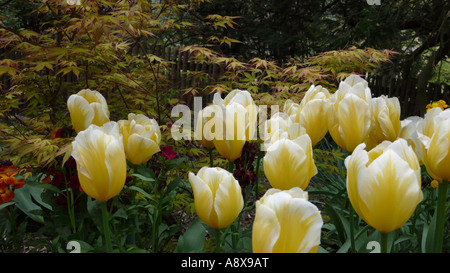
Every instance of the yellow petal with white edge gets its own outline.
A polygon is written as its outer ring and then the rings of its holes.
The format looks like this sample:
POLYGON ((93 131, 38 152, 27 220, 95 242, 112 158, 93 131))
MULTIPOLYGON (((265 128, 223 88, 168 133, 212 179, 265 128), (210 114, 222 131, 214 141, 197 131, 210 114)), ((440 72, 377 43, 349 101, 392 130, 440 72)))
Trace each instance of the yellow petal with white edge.
MULTIPOLYGON (((263 204, 271 208, 275 213, 280 229, 277 241, 273 247, 272 252, 277 253, 291 253, 312 252, 316 252, 320 241, 320 235, 323 222, 321 218, 320 213, 316 206, 306 200, 305 198, 294 196, 290 193, 295 192, 295 188, 289 191, 282 191, 276 192, 266 197, 263 204)), ((300 189, 296 188, 297 192, 300 189)))
POLYGON ((258 200, 256 204, 256 209, 254 221, 252 229, 252 249, 253 253, 273 253, 273 247, 277 241, 280 234, 281 227, 278 221, 277 216, 274 211, 269 207, 265 205, 261 204, 260 205, 258 200))
MULTIPOLYGON (((209 225, 211 221, 211 214, 213 210, 213 195, 211 190, 207 183, 202 179, 191 172, 189 174, 189 180, 193 190, 194 196, 194 200, 196 212, 199 218, 205 223, 209 225)), ((212 220, 215 225, 217 221, 217 218, 212 220)))
POLYGON ((317 99, 309 102, 302 108, 299 114, 299 122, 301 126, 305 128, 312 141, 312 145, 314 145, 320 141, 326 134, 328 130, 328 111, 330 110, 331 106, 326 100, 317 99))
POLYGON ((287 190, 293 187, 303 187, 308 173, 305 167, 307 163, 307 158, 302 148, 291 141, 287 139, 282 139, 269 146, 263 161, 264 172, 271 186, 278 189, 287 190))
POLYGON ((236 219, 240 213, 243 207, 243 200, 241 188, 237 180, 234 179, 231 174, 227 174, 229 175, 224 175, 215 195, 214 206, 214 210, 216 211, 218 220, 217 226, 216 228, 222 229, 232 224, 236 219))
POLYGON ((67 104, 74 130, 78 133, 86 129, 91 123, 94 118, 94 111, 86 99, 80 96, 76 95, 71 95, 68 100, 67 104))
MULTIPOLYGON (((412 170, 415 171, 417 176, 420 176, 420 163, 416 153, 414 151, 412 147, 408 144, 407 140, 403 139, 398 139, 390 144, 390 145, 385 148, 388 149, 392 150, 404 160, 407 162, 412 170)), ((420 187, 421 185, 420 180, 418 180, 419 184, 420 187)), ((389 141, 385 141, 385 143, 389 143, 389 141)), ((384 145, 378 145, 382 147, 384 145)))
POLYGON ((362 210, 366 209, 360 207, 364 207, 365 205, 361 200, 359 195, 358 188, 359 181, 361 181, 362 174, 366 167, 366 165, 369 161, 368 153, 364 149, 366 145, 363 143, 356 147, 352 154, 345 159, 345 164, 347 171, 346 183, 347 191, 350 201, 355 211, 358 215, 362 216, 362 210))
POLYGON ((126 148, 126 152, 128 160, 134 164, 138 165, 148 161, 154 154, 160 151, 159 145, 154 141, 148 138, 143 137, 137 134, 132 134, 128 139, 126 148))
POLYGON ((121 138, 113 140, 108 144, 105 155, 105 159, 106 165, 110 178, 108 190, 102 199, 106 201, 119 194, 123 188, 125 183, 126 177, 126 159, 122 140, 121 138))
POLYGON ((446 180, 450 180, 450 119, 440 122, 437 129, 433 135, 430 141, 428 149, 426 153, 425 161, 425 165, 430 175, 435 179, 439 181, 446 180))
POLYGON ((308 135, 303 135, 294 141, 284 138, 270 145, 263 160, 264 172, 272 187, 279 189, 286 190, 296 187, 304 189, 308 186, 311 177, 315 175, 317 171, 310 155, 312 151, 308 146, 311 146, 310 140, 308 135))
POLYGON ((357 96, 350 94, 352 95, 348 95, 339 103, 337 117, 339 125, 338 132, 341 136, 343 148, 350 152, 353 151, 356 146, 363 142, 367 135, 370 127, 370 104, 363 100, 357 96))
POLYGON ((104 104, 96 103, 91 103, 90 105, 92 108, 94 112, 94 119, 92 120, 92 124, 94 124, 100 126, 110 121, 109 118, 109 112, 107 108, 104 104))

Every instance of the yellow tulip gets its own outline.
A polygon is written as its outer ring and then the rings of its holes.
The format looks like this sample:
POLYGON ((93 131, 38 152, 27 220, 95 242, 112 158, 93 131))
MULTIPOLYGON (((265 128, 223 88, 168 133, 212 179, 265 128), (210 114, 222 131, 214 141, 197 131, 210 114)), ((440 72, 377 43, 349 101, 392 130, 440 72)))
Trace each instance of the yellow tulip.
POLYGON ((254 253, 314 253, 318 251, 320 240, 321 230, 323 223, 320 212, 316 206, 308 201, 308 197, 307 193, 299 188, 293 188, 289 190, 269 189, 260 200, 256 201, 256 208, 255 217, 252 229, 252 249, 254 253))
POLYGON ((74 128, 77 133, 86 129, 92 124, 99 126, 101 126, 105 123, 110 121, 109 118, 110 114, 109 112, 107 103, 104 97, 97 91, 88 89, 84 89, 75 94, 71 95, 68 100, 67 103, 68 108, 72 122, 74 128))
POLYGON ((156 153, 160 151, 160 146, 161 134, 159 126, 155 119, 151 119, 141 114, 130 113, 128 116, 128 120, 122 120, 118 121, 120 131, 123 136, 126 157, 132 164, 138 165, 146 162, 156 153))
POLYGON ((369 225, 383 233, 388 233, 399 228, 406 223, 411 216, 417 205, 423 200, 423 194, 421 188, 421 178, 419 161, 413 149, 408 145, 406 140, 399 139, 393 142, 385 141, 369 151, 364 150, 365 146, 364 143, 357 146, 352 155, 346 158, 345 163, 347 170, 347 192, 352 205, 358 215, 369 225))
POLYGON ((423 160, 427 170, 431 177, 439 181, 450 180, 450 109, 443 110, 440 108, 433 108, 427 112, 424 121, 430 121, 429 127, 425 125, 427 129, 421 139, 423 143, 423 160), (433 118, 431 122, 427 116, 430 112, 433 118), (433 112, 437 112, 434 115, 433 112))
POLYGON ((73 150, 72 155, 76 161, 80 184, 84 192, 93 198, 100 201, 106 201, 119 194, 123 187, 126 179, 126 160, 122 136, 120 133, 118 124, 115 122, 108 122, 101 127, 94 125, 89 126, 86 130, 80 132, 72 143, 73 150))
POLYGON ((366 149, 371 149, 380 143, 386 140, 390 141, 394 141, 398 138, 400 130, 400 104, 398 98, 396 97, 389 98, 385 96, 380 96, 372 99, 372 103, 371 114, 372 117, 370 130, 365 142, 367 146, 366 149))
POLYGON ((342 148, 350 152, 354 150, 356 146, 363 142, 367 136, 369 132, 371 121, 371 93, 366 81, 358 76, 352 75, 344 81, 340 83, 338 90, 330 96, 331 109, 330 109, 328 117, 328 124, 329 132, 334 141, 342 148))
POLYGON ((247 113, 247 117, 245 123, 246 128, 245 135, 247 141, 256 139, 257 119, 259 110, 254 101, 251 95, 248 91, 244 90, 235 89, 228 94, 223 100, 219 93, 214 93, 213 104, 221 106, 222 108, 232 104, 237 103, 243 106, 247 113))
POLYGON ((450 177, 450 109, 443 110, 439 107, 433 107, 425 115, 424 120, 418 125, 419 145, 419 150, 422 155, 424 164, 429 175, 435 180, 439 181, 439 186, 437 204, 435 214, 436 218, 436 222, 434 234, 435 238, 434 245, 434 252, 442 252, 442 246, 444 241, 445 221, 445 217, 447 210, 446 200, 447 200, 450 177))
MULTIPOLYGON (((276 134, 280 134, 283 132, 287 132, 292 125, 293 127, 293 122, 291 118, 285 113, 281 112, 277 112, 271 116, 270 119, 264 121, 261 126, 262 134, 261 132, 261 137, 264 143, 264 150, 267 150, 267 147, 272 143, 274 138, 276 134)), ((280 137, 278 136, 277 140, 280 137)))
POLYGON ((230 172, 220 168, 212 168, 202 167, 196 175, 190 171, 189 176, 189 180, 193 190, 196 213, 201 220, 209 226, 217 229, 221 229, 227 227, 232 224, 239 215, 243 207, 243 199, 240 185, 230 172))
MULTIPOLYGON (((215 110, 215 117, 207 123, 214 122, 214 137, 212 137, 215 148, 223 157, 232 162, 241 157, 242 151, 246 141, 246 132, 248 117, 248 113, 244 107, 240 104, 234 102, 225 106, 214 106, 215 110)), ((211 132, 206 132, 207 136, 211 132)))
POLYGON ((305 94, 305 95, 301 101, 297 110, 295 114, 294 122, 298 122, 300 126, 305 128, 308 135, 310 136, 313 146, 319 142, 326 134, 328 130, 328 113, 330 109, 331 105, 329 101, 330 94, 329 91, 321 86, 316 86, 312 85, 305 94))
POLYGON ((298 187, 304 190, 308 185, 312 177, 317 174, 317 169, 314 163, 311 141, 308 135, 304 134, 292 140, 288 138, 288 132, 282 132, 278 140, 274 140, 268 148, 263 160, 264 173, 272 187, 283 190, 287 190, 294 187, 298 187))

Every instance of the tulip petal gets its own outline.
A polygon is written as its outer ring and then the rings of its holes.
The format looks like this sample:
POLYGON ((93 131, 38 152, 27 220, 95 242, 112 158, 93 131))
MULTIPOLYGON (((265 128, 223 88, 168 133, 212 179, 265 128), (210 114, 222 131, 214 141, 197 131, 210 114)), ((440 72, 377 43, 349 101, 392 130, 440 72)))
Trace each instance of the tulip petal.
POLYGON ((109 112, 107 107, 104 106, 106 105, 99 103, 91 103, 90 105, 92 108, 94 112, 94 117, 91 123, 96 125, 101 126, 106 123, 110 121, 109 118, 109 112))
POLYGON ((328 130, 328 121, 327 119, 330 108, 330 104, 323 100, 319 99, 315 99, 305 104, 304 108, 301 109, 300 114, 299 122, 301 126, 305 128, 312 141, 312 145, 314 145, 320 141, 326 134, 328 130))
POLYGON ((439 181, 446 180, 450 180, 450 151, 450 119, 442 121, 439 125, 437 129, 434 133, 430 141, 429 146, 425 158, 425 163, 427 170, 431 176, 435 179, 439 181))
POLYGON ((273 210, 269 207, 264 205, 257 202, 256 207, 256 211, 252 231, 252 251, 255 253, 273 253, 273 248, 279 238, 281 227, 278 221, 277 216, 273 210))
MULTIPOLYGON (((273 202, 277 204, 274 209, 281 227, 279 238, 273 249, 273 252, 278 253, 300 253, 309 252, 312 248, 317 246, 320 242, 320 235, 322 223, 319 211, 315 205, 302 198, 279 198, 281 199, 273 202), (286 200, 286 202, 280 201, 282 200, 286 200)), ((278 197, 278 195, 274 195, 274 197, 278 197)))
POLYGON ((256 209, 255 221, 253 225, 253 252, 259 252, 290 253, 311 252, 317 252, 320 241, 321 228, 323 224, 318 208, 307 200, 307 193, 297 187, 287 191, 272 189, 268 190, 264 196, 257 202, 256 209))
POLYGON ((150 139, 137 134, 133 134, 128 137, 127 146, 126 145, 127 151, 127 157, 129 161, 136 165, 146 162, 156 153, 160 151, 160 146, 154 141, 150 139))
POLYGON ((347 170, 347 176, 346 181, 347 191, 349 198, 356 213, 363 218, 362 210, 361 206, 366 206, 361 201, 359 196, 358 187, 359 182, 363 180, 363 173, 366 165, 369 161, 368 153, 364 149, 366 144, 362 143, 356 147, 352 154, 345 159, 345 163, 347 170))
POLYGON ((312 146, 308 135, 304 135, 298 138, 296 142, 288 139, 282 139, 270 145, 264 158, 263 161, 264 172, 272 187, 279 189, 286 190, 290 189, 294 187, 299 187, 303 189, 307 187, 312 176, 316 174, 317 170, 312 159, 312 150, 309 148, 303 149, 302 147, 312 146))
POLYGON ((194 174, 190 172, 189 175, 189 180, 193 190, 196 212, 199 218, 204 222, 208 224, 212 222, 215 226, 217 223, 217 216, 211 221, 211 217, 213 210, 213 194, 211 189, 206 182, 202 180, 199 176, 194 174))
POLYGON ((94 111, 86 99, 80 96, 76 95, 71 95, 69 98, 67 103, 72 122, 74 128, 77 133, 82 131, 86 129, 91 123, 95 115, 94 111))
POLYGON ((217 228, 221 229, 231 225, 240 213, 243 207, 243 201, 242 192, 238 182, 230 175, 224 176, 216 192, 214 202, 214 210, 216 211, 218 219, 217 228))
POLYGON ((370 124, 370 105, 365 101, 355 95, 350 94, 341 101, 338 106, 338 119, 339 127, 338 132, 343 142, 342 145, 343 148, 350 152, 353 151, 356 146, 363 142, 366 137, 367 136, 370 124))
POLYGON ((77 167, 79 176, 80 184, 84 191, 90 196, 98 200, 103 200, 105 195, 104 193, 109 191, 108 187, 110 183, 110 174, 106 166, 105 157, 105 153, 107 146, 108 136, 105 136, 103 132, 99 130, 89 130, 94 127, 89 127, 88 129, 79 133, 73 143, 73 151, 72 155, 77 162, 77 167))
POLYGON ((108 145, 105 152, 105 162, 110 178, 107 191, 105 191, 105 195, 103 198, 104 202, 117 195, 118 195, 124 186, 126 178, 126 161, 124 148, 122 142, 122 137, 111 141, 108 145))

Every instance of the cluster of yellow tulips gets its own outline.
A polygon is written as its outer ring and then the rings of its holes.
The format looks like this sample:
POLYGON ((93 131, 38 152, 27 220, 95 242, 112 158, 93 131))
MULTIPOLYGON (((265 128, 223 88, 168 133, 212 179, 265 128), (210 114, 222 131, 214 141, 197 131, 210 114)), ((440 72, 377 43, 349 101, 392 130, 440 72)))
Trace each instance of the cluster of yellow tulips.
MULTIPOLYGON (((351 154, 344 160, 347 171, 347 190, 350 201, 355 211, 366 223, 385 235, 406 223, 423 197, 421 186, 421 164, 425 165, 428 172, 439 184, 440 196, 437 213, 445 216, 447 191, 450 172, 450 110, 444 110, 442 104, 428 110, 424 118, 414 116, 400 121, 400 105, 398 99, 384 96, 373 98, 367 81, 356 75, 352 75, 341 82, 336 92, 332 93, 320 86, 311 86, 300 103, 287 100, 282 110, 260 124, 264 137, 264 149, 263 166, 265 176, 272 187, 257 202, 252 231, 252 242, 253 252, 318 252, 323 221, 319 210, 308 198, 307 188, 310 181, 318 172, 313 159, 313 148, 328 132, 334 141, 351 154)), ((117 122, 109 121, 109 114, 105 99, 97 91, 83 90, 69 98, 68 106, 74 127, 78 134, 73 143, 73 156, 76 160, 81 186, 88 195, 100 201, 106 201, 119 193, 124 184, 126 173, 126 158, 135 165, 148 161, 154 153, 158 152, 161 135, 157 122, 142 115, 129 114, 128 119, 117 122)), ((249 92, 244 90, 234 90, 223 99, 219 94, 215 94, 212 104, 199 111, 196 135, 200 135, 200 144, 209 149, 216 149, 220 155, 232 162, 240 158, 245 142, 255 139, 257 131, 258 108, 249 92), (218 112, 225 114, 212 116, 218 112)), ((216 229, 229 227, 239 217, 244 205, 240 185, 230 171, 217 167, 201 167, 197 174, 190 172, 188 176, 193 190, 197 215, 206 224, 216 229)))
POLYGON ((84 89, 75 94, 70 96, 67 103, 72 122, 77 135, 72 144, 73 149, 72 154, 77 163, 77 169, 81 187, 91 197, 100 201, 106 201, 119 194, 123 187, 126 179, 126 159, 137 165, 148 161, 160 148, 161 133, 157 121, 140 114, 129 113, 128 120, 110 121, 108 107, 105 99, 98 91, 84 89))
MULTIPOLYGON (((257 203, 253 229, 253 252, 317 252, 320 241, 320 233, 323 222, 318 209, 315 205, 308 201, 308 194, 305 190, 310 180, 317 172, 313 159, 311 140, 303 127, 293 125, 291 118, 283 113, 278 113, 264 123, 264 129, 267 134, 266 141, 267 151, 263 161, 265 173, 273 189, 269 190, 257 203)), ((220 154, 231 162, 240 157, 245 141, 251 140, 256 132, 256 126, 258 110, 249 92, 241 90, 234 90, 222 100, 219 94, 215 94, 213 103, 202 110, 198 119, 199 124, 197 128, 206 134, 205 141, 199 140, 207 148, 215 147, 220 154), (227 135, 228 129, 221 138, 216 130, 204 130, 204 126, 213 122, 207 122, 216 117, 205 118, 201 115, 206 111, 217 111, 221 109, 227 114, 220 117, 237 114, 237 118, 216 121, 221 126, 223 121, 226 129, 232 127, 234 135, 227 135), (215 132, 214 136, 207 136, 210 131, 215 132)), ((196 176, 190 172, 189 177, 194 193, 196 211, 202 221, 213 228, 222 229, 232 224, 240 214, 243 207, 243 198, 239 184, 229 171, 219 168, 212 168, 202 167, 196 176)))

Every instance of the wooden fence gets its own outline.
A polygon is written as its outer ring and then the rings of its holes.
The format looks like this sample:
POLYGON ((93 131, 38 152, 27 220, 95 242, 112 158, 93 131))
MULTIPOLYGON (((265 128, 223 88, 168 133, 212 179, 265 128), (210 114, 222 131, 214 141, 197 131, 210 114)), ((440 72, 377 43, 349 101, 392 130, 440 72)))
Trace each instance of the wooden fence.
POLYGON ((433 101, 444 100, 448 103, 450 103, 450 85, 444 84, 427 83, 425 90, 418 90, 418 80, 413 78, 407 79, 406 80, 402 79, 378 76, 373 76, 368 79, 370 89, 371 89, 373 97, 384 95, 391 97, 397 97, 399 100, 401 108, 401 113, 402 119, 414 115, 422 116, 426 110, 417 107, 421 105, 426 105, 433 101), (418 91, 425 92, 424 96, 421 97, 416 95, 420 92, 418 91), (418 101, 419 99, 424 101, 418 101))
MULTIPOLYGON (((196 73, 202 73, 207 75, 207 79, 206 84, 215 82, 224 71, 223 67, 216 64, 212 64, 204 63, 200 64, 193 61, 188 51, 183 51, 179 48, 175 47, 168 47, 161 45, 150 45, 143 49, 143 54, 153 54, 171 63, 167 77, 170 82, 170 88, 183 89, 199 87, 205 84, 205 81, 198 80, 195 76, 196 73)), ((139 54, 139 52, 134 52, 134 54, 139 54)))

